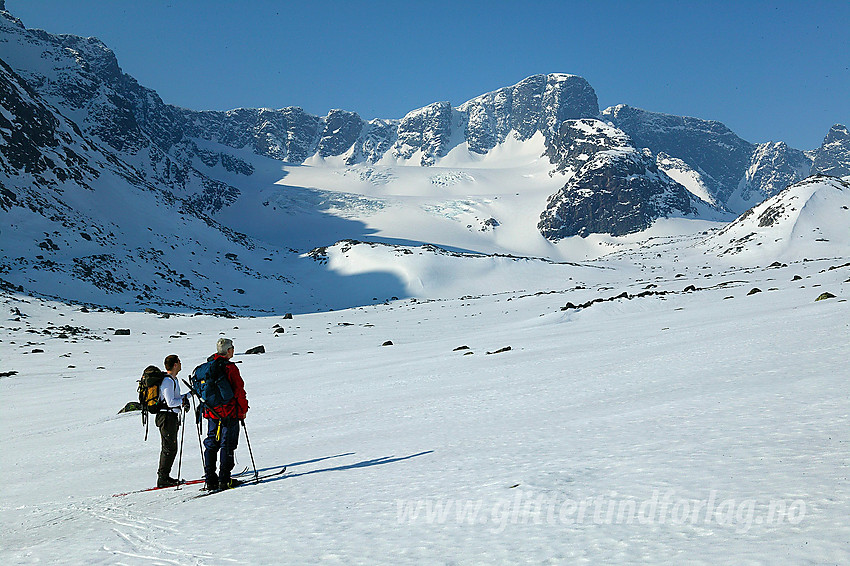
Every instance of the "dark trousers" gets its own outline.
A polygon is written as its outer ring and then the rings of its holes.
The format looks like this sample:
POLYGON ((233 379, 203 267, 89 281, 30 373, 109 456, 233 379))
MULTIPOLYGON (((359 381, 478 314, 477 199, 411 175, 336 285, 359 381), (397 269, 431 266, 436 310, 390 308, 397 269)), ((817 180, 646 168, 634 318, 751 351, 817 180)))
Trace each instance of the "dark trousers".
POLYGON ((165 411, 157 414, 155 422, 160 431, 161 439, 161 449, 158 472, 158 479, 164 479, 169 478, 173 464, 178 451, 178 440, 179 418, 177 414, 170 411, 165 411))
POLYGON ((234 453, 238 445, 239 433, 239 420, 234 418, 222 418, 219 426, 219 419, 208 419, 208 433, 204 443, 204 462, 205 476, 207 483, 222 482, 229 482, 234 463, 234 453), (219 457, 219 473, 216 474, 217 457, 219 457))

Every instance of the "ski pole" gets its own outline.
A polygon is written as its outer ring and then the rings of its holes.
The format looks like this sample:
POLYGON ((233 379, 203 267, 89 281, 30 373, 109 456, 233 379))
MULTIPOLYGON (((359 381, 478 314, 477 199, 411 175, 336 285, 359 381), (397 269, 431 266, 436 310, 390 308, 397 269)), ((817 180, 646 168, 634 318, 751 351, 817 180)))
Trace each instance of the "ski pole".
POLYGON ((248 446, 253 468, 254 468, 255 482, 259 483, 259 477, 254 459, 250 442, 248 435, 247 427, 246 427, 244 419, 240 419, 240 423, 245 431, 246 442, 248 446))
POLYGON ((182 465, 182 455, 184 443, 185 433, 185 412, 183 411, 181 406, 180 416, 181 424, 181 434, 180 447, 178 461, 178 484, 177 489, 180 489, 180 484, 182 465))
POLYGON ((201 428, 200 411, 200 407, 195 408, 195 400, 193 395, 192 399, 193 411, 196 416, 195 423, 196 421, 196 430, 198 438, 199 445, 199 449, 203 466, 204 460, 204 452, 202 443, 201 438, 201 428))

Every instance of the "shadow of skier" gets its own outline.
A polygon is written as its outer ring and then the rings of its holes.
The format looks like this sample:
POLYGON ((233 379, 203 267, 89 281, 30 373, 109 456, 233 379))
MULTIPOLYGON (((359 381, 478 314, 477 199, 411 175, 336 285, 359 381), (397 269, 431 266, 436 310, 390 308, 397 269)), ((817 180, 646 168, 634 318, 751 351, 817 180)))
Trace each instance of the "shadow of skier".
MULTIPOLYGON (((399 457, 390 456, 361 461, 351 464, 325 468, 296 473, 288 472, 283 475, 262 480, 260 483, 270 483, 276 481, 320 473, 349 470, 389 464, 403 461, 433 453, 433 450, 429 450, 407 456, 399 457)), ((287 465, 287 469, 294 466, 317 462, 334 458, 354 454, 348 453, 302 462, 294 463, 287 465)))
MULTIPOLYGON (((356 454, 353 452, 349 452, 331 456, 324 457, 298 462, 294 462, 286 465, 287 469, 291 469, 292 467, 304 465, 323 461, 347 456, 356 454)), ((264 468, 258 468, 257 473, 261 474, 279 469, 284 466, 272 466, 264 468)))

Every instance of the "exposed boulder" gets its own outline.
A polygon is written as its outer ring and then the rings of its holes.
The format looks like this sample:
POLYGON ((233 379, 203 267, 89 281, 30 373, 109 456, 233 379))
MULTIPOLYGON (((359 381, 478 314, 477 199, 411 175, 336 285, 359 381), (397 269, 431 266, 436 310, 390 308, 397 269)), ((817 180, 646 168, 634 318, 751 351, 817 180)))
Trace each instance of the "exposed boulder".
POLYGON ((131 401, 126 404, 118 413, 119 414, 136 411, 140 411, 141 407, 140 403, 136 401, 131 401))
POLYGON ((507 352, 512 350, 512 346, 506 346, 491 352, 490 351, 486 352, 487 355, 491 355, 501 353, 507 352))

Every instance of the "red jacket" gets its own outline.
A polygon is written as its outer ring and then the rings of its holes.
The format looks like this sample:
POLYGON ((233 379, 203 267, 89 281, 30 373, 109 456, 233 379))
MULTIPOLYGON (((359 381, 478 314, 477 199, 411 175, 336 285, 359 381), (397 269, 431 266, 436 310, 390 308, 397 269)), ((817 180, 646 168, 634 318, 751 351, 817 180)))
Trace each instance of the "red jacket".
MULTIPOLYGON (((233 362, 225 361, 224 369, 226 378, 229 382, 232 388, 235 397, 226 404, 214 407, 215 412, 222 417, 244 419, 249 407, 244 388, 244 384, 237 366, 233 362)), ((204 413, 204 418, 216 418, 208 408, 204 413)), ((214 359, 225 358, 221 355, 215 354, 214 359)))

